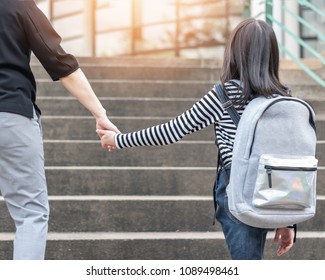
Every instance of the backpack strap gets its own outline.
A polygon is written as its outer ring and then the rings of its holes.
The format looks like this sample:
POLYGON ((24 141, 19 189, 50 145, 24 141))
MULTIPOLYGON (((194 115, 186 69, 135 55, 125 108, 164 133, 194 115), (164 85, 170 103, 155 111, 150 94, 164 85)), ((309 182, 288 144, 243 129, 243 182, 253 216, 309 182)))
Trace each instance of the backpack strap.
POLYGON ((291 226, 287 226, 287 228, 293 228, 294 230, 294 237, 293 242, 295 243, 296 242, 297 228, 297 224, 295 224, 291 226))
POLYGON ((240 116, 234 107, 233 103, 229 98, 227 94, 223 91, 221 84, 218 84, 214 86, 214 88, 220 101, 222 105, 224 110, 228 110, 227 111, 230 116, 232 120, 236 126, 237 128, 240 118, 240 116))
MULTIPOLYGON (((240 118, 240 116, 234 107, 233 102, 229 99, 228 95, 224 92, 220 83, 215 85, 214 84, 214 89, 217 95, 217 96, 221 103, 224 110, 228 110, 227 111, 235 125, 236 125, 237 128, 240 118)), ((218 152, 217 165, 217 171, 218 173, 221 169, 221 157, 220 152, 218 152)), ((217 209, 215 188, 216 186, 216 182, 215 182, 213 190, 214 203, 215 211, 215 213, 217 209)), ((216 129, 214 125, 214 132, 216 136, 216 129)), ((235 85, 240 85, 236 82, 232 83, 235 85)), ((215 223, 215 217, 214 215, 213 226, 215 223)), ((216 143, 217 145, 217 140, 216 143)))
MULTIPOLYGON (((214 89, 217 95, 217 96, 221 103, 224 110, 228 110, 227 111, 230 116, 232 120, 236 126, 237 128, 240 118, 240 116, 234 107, 233 102, 229 99, 228 95, 224 92, 220 83, 215 85, 214 84, 214 89)), ((218 152, 217 167, 217 172, 220 171, 221 167, 221 159, 220 152, 218 152)), ((214 125, 214 130, 216 136, 216 129, 214 125)))

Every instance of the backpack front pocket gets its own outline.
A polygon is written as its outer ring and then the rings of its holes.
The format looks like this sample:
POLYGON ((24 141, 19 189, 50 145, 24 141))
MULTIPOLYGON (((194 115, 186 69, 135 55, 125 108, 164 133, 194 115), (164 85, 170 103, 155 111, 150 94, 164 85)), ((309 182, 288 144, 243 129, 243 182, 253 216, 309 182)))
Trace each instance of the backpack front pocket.
POLYGON ((262 155, 260 159, 257 178, 253 198, 253 205, 262 208, 273 208, 302 209, 311 207, 313 203, 313 195, 315 191, 317 170, 317 159, 312 156, 304 156, 298 157, 294 156, 274 155, 262 155))

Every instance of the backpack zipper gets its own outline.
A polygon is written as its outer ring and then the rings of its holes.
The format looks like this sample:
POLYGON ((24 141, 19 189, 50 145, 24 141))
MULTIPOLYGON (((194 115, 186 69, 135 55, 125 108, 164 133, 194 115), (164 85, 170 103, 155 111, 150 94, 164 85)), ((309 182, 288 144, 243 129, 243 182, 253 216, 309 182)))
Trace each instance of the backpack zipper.
POLYGON ((268 176, 268 180, 269 188, 272 188, 272 170, 287 171, 316 171, 317 169, 317 167, 295 167, 281 166, 277 166, 265 165, 266 172, 268 176))
MULTIPOLYGON (((308 106, 309 104, 306 105, 302 100, 296 99, 290 99, 292 98, 290 95, 289 97, 279 98, 281 99, 276 99, 265 108, 261 116, 263 115, 268 108, 275 104, 279 102, 286 101, 292 101, 300 103, 304 105, 308 110, 310 114, 309 117, 309 122, 316 134, 317 131, 315 122, 312 116, 313 116, 313 114, 309 106, 308 106)), ((253 138, 250 144, 250 146, 249 157, 252 153, 253 145, 255 138, 255 133, 257 126, 257 122, 254 128, 253 138)))

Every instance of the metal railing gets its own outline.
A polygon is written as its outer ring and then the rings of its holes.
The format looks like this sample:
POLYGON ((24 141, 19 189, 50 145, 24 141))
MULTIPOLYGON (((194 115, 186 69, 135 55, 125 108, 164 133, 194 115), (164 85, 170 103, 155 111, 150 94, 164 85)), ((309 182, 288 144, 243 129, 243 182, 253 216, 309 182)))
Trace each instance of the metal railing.
MULTIPOLYGON (((311 55, 319 60, 324 68, 325 66, 325 57, 309 44, 300 36, 299 36, 293 32, 286 26, 281 22, 273 16, 273 0, 266 0, 266 21, 271 25, 275 24, 278 27, 285 33, 292 37, 304 50, 308 51, 311 55)), ((312 31, 320 42, 325 43, 325 35, 319 30, 317 26, 312 25, 299 15, 293 11, 286 5, 285 1, 283 1, 281 6, 282 12, 288 14, 297 21, 301 25, 307 28, 312 31)), ((325 87, 325 83, 324 79, 309 67, 298 57, 291 52, 289 48, 282 43, 279 44, 280 49, 302 68, 308 75, 318 83, 324 87, 325 87)), ((316 14, 325 19, 325 14, 311 3, 305 0, 295 0, 299 5, 307 7, 316 13, 316 14)))
MULTIPOLYGON (((98 36, 111 36, 111 34, 119 32, 124 34, 128 34, 129 38, 129 42, 128 51, 120 54, 120 56, 130 56, 153 54, 158 54, 164 52, 172 52, 176 56, 180 56, 180 51, 188 49, 207 48, 211 47, 224 46, 232 27, 231 25, 232 17, 243 17, 243 11, 234 10, 232 3, 239 1, 223 0, 198 0, 194 1, 180 0, 171 0, 170 5, 174 6, 175 14, 173 18, 158 21, 142 23, 136 19, 136 11, 139 0, 122 0, 131 2, 130 11, 124 11, 131 16, 130 26, 121 25, 121 27, 107 28, 99 28, 96 25, 96 18, 99 11, 106 8, 110 5, 110 1, 107 1, 108 4, 99 4, 97 0, 87 0, 92 4, 88 4, 88 17, 89 19, 88 28, 93 31, 88 36, 88 46, 90 46, 92 56, 97 56, 97 41, 98 36), (223 39, 210 38, 206 40, 199 40, 194 44, 188 44, 181 39, 184 38, 183 25, 192 21, 206 21, 210 20, 217 21, 222 21, 222 25, 223 39), (169 47, 162 47, 140 48, 138 42, 142 39, 137 35, 147 28, 159 27, 163 29, 167 26, 173 26, 174 33, 171 37, 169 47), (223 5, 223 8, 218 10, 214 13, 210 13, 207 15, 190 16, 183 12, 188 8, 192 8, 196 6, 202 8, 211 6, 216 4, 223 5)), ((67 11, 57 16, 55 4, 68 0, 40 0, 37 2, 47 1, 49 8, 49 18, 53 23, 73 16, 80 15, 86 12, 83 10, 76 10, 72 12, 67 11)), ((76 34, 62 37, 64 42, 70 42, 74 40, 81 40, 86 35, 82 32, 76 34)))

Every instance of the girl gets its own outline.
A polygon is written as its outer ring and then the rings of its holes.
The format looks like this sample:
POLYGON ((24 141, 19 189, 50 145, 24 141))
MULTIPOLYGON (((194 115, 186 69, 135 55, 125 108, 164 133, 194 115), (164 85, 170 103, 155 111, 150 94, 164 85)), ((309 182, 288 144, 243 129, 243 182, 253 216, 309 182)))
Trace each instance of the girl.
MULTIPOLYGON (((217 206, 216 218, 221 224, 232 259, 262 259, 263 255, 267 231, 266 229, 252 227, 242 223, 232 216, 227 207, 226 187, 228 183, 232 158, 232 153, 235 136, 236 128, 227 111, 223 108, 213 88, 188 110, 169 122, 136 132, 122 134, 105 130, 96 130, 101 137, 102 146, 106 146, 110 151, 115 148, 120 149, 130 147, 154 145, 167 145, 177 142, 186 135, 204 128, 212 124, 215 126, 217 144, 220 157, 220 164, 215 187, 215 198, 217 206)), ((272 28, 263 21, 250 18, 243 21, 235 28, 226 47, 223 65, 221 71, 221 81, 224 90, 235 105, 236 110, 241 115, 247 104, 255 97, 262 95, 270 98, 273 94, 290 95, 288 89, 280 83, 278 74, 279 68, 279 52, 276 37, 272 28), (234 84, 233 80, 238 80, 234 84)), ((293 245, 294 231, 290 227, 276 229, 274 241, 281 243, 276 255, 280 256, 290 250, 293 245)))

